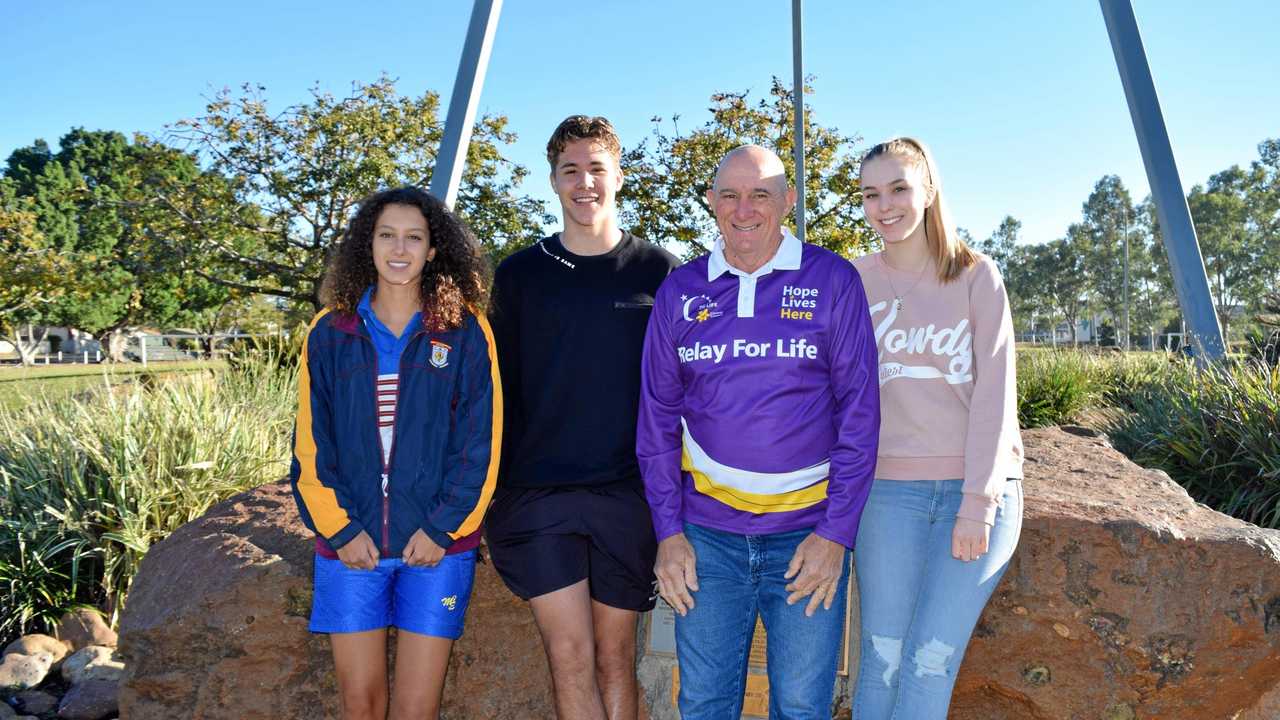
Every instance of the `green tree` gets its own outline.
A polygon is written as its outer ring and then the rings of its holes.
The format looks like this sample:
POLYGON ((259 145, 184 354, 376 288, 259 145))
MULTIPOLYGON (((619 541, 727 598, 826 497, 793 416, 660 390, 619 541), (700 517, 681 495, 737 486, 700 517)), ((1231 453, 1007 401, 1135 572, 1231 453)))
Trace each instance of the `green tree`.
POLYGON ((0 336, 12 344, 18 352, 22 364, 29 365, 34 362, 36 350, 47 334, 47 328, 43 327, 43 313, 52 302, 68 292, 69 269, 63 257, 52 250, 37 226, 37 216, 30 198, 17 195, 18 182, 0 177, 0 276, 5 280, 0 286, 0 336))
POLYGON ((1087 310, 1087 296, 1089 289, 1089 279, 1085 271, 1087 254, 1089 247, 1088 231, 1079 224, 1069 226, 1067 236, 1038 247, 1031 259, 1032 274, 1047 306, 1053 309, 1051 313, 1061 318, 1069 328, 1073 346, 1078 346, 1079 338, 1077 330, 1079 322, 1087 310))
MULTIPOLYGON (((427 92, 417 98, 398 95, 392 80, 384 77, 371 84, 355 84, 351 95, 341 99, 313 88, 311 100, 276 112, 269 108, 264 87, 245 85, 238 96, 225 89, 207 105, 205 115, 174 124, 169 138, 197 151, 212 172, 186 182, 173 182, 153 199, 182 225, 174 231, 175 246, 194 271, 210 281, 247 293, 269 295, 319 307, 318 287, 330 252, 360 200, 381 187, 427 184, 443 132, 437 93, 427 92)), ((528 170, 503 158, 502 147, 516 141, 503 116, 485 116, 476 123, 456 207, 495 260, 540 238, 543 224, 552 221, 542 202, 516 193, 528 170)))
POLYGON ((1031 252, 1028 246, 1020 245, 1019 239, 1022 223, 1011 216, 1006 216, 990 236, 974 245, 976 249, 992 258, 1004 279, 1016 330, 1034 332, 1040 318, 1051 319, 1052 312, 1047 308, 1052 306, 1043 298, 1031 252))
POLYGON ((1003 275, 1008 275, 1010 266, 1018 252, 1018 238, 1023 224, 1011 216, 1006 216, 990 237, 976 244, 976 249, 992 258, 1003 275))
POLYGON ((1124 245, 1127 237, 1132 240, 1131 232, 1136 216, 1129 192, 1117 175, 1107 175, 1099 180, 1082 207, 1082 220, 1076 227, 1075 238, 1085 250, 1083 268, 1087 276, 1093 314, 1109 314, 1113 328, 1120 328, 1124 313, 1124 245))
POLYGON ((1260 267, 1265 263, 1267 252, 1260 231, 1250 222, 1248 196, 1248 177, 1237 165, 1212 176, 1206 186, 1194 186, 1188 196, 1187 202, 1193 218, 1213 298, 1225 338, 1229 338, 1234 315, 1260 296, 1266 278, 1260 267))
MULTIPOLYGON (((794 106, 790 89, 775 77, 767 96, 751 103, 748 92, 724 92, 711 95, 710 119, 689 133, 680 132, 680 115, 652 118, 654 134, 640 145, 624 153, 622 165, 628 179, 619 195, 623 225, 654 242, 666 243, 688 259, 708 251, 717 235, 713 211, 706 203, 705 194, 711 185, 718 162, 729 150, 744 144, 757 144, 773 150, 783 159, 789 181, 794 182, 793 134, 794 106)), ((858 176, 861 153, 855 152, 860 139, 816 123, 811 105, 806 104, 804 116, 806 163, 805 193, 806 240, 847 256, 861 255, 873 246, 873 236, 862 215, 858 176)))
POLYGON ((176 256, 156 233, 165 225, 146 198, 160 177, 193 177, 200 174, 192 156, 139 138, 132 144, 119 132, 72 130, 60 140, 58 153, 51 153, 43 141, 17 151, 10 157, 6 174, 17 190, 26 189, 46 246, 66 263, 68 281, 75 291, 62 293, 41 309, 43 323, 74 327, 108 339, 111 359, 121 359, 125 328, 145 324, 161 325, 186 321, 227 301, 227 291, 181 269, 176 256))

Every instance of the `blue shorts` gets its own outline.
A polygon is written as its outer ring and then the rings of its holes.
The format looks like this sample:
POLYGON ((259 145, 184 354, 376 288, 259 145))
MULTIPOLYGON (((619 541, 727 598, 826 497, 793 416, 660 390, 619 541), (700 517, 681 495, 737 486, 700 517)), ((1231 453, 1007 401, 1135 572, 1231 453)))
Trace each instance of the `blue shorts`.
POLYGON ((351 569, 337 559, 315 556, 312 606, 309 630, 318 633, 354 633, 394 626, 400 629, 424 635, 453 639, 461 636, 474 578, 476 553, 475 549, 445 556, 436 567, 406 565, 401 558, 380 560, 375 570, 351 569))

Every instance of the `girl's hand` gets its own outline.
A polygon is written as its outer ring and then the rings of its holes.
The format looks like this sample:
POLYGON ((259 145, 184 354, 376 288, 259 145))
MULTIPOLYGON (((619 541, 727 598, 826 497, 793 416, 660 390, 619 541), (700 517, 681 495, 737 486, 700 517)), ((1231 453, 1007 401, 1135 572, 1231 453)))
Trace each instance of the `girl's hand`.
POLYGON ((376 569, 379 559, 379 553, 374 543, 366 532, 362 530, 355 538, 337 550, 338 557, 348 568, 371 570, 376 569))
POLYGON ((968 562, 979 558, 988 551, 990 527, 983 522, 964 518, 956 518, 952 536, 952 556, 959 560, 968 562))
POLYGON ((404 550, 402 556, 405 563, 411 566, 427 566, 434 567, 440 562, 446 552, 439 546, 422 530, 418 529, 411 537, 404 550))

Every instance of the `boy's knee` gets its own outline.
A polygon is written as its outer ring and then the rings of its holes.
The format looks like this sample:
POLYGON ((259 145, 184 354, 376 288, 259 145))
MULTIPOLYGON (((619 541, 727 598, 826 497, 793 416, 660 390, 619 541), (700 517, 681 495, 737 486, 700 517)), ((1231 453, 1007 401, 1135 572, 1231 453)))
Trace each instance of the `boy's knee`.
POLYGON ((595 655, 595 666, 597 674, 610 678, 633 674, 635 667, 635 653, 634 646, 628 649, 615 646, 601 648, 598 644, 595 655))
POLYGON ((573 674, 592 672, 596 664, 593 642, 588 638, 573 636, 546 639, 545 647, 549 660, 556 672, 573 674))
POLYGON ((343 714, 343 720, 381 720, 385 715, 385 700, 377 693, 371 690, 355 692, 344 693, 342 698, 343 714))

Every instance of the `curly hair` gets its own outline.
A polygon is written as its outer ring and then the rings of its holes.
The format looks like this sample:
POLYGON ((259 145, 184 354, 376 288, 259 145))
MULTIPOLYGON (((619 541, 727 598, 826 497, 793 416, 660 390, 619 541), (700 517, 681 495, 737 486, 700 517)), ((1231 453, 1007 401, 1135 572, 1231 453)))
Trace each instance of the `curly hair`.
POLYGON ((335 312, 354 313, 365 289, 377 283, 378 275, 373 261, 372 242, 374 227, 384 208, 389 205, 403 205, 418 208, 427 221, 429 245, 437 250, 434 259, 424 266, 420 287, 423 322, 431 332, 441 332, 460 327, 467 312, 480 313, 485 308, 490 275, 489 263, 469 229, 444 203, 419 188, 406 186, 376 192, 362 201, 331 256, 320 290, 321 301, 335 312))

